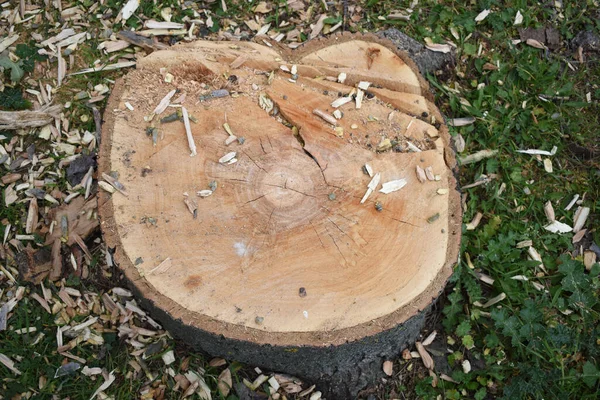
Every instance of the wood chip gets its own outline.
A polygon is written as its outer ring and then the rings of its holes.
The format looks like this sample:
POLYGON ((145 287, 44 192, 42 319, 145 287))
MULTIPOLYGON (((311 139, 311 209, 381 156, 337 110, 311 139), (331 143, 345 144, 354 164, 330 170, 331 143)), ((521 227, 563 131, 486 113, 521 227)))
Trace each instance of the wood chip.
POLYGON ((469 230, 475 230, 479 224, 483 216, 484 215, 480 212, 477 212, 476 214, 471 221, 471 222, 466 225, 466 229, 469 230))
POLYGON ((425 346, 432 344, 436 337, 437 333, 435 330, 429 334, 426 339, 422 341, 422 345, 425 346))
POLYGON ((34 293, 30 295, 30 297, 37 301, 50 315, 51 313, 51 311, 46 299, 43 298, 36 293, 34 293))
POLYGON ((597 257, 596 253, 592 251, 585 251, 584 254, 584 265, 587 271, 590 271, 593 265, 596 263, 597 257))
POLYGON ((196 147, 192 133, 190 123, 189 116, 188 112, 186 108, 182 106, 181 110, 182 110, 183 121, 184 123, 187 138, 190 151, 190 157, 196 156, 197 155, 197 151, 196 147))
POLYGON ((360 89, 364 91, 368 90, 368 89, 371 84, 370 82, 364 81, 360 81, 357 86, 360 89))
POLYGON ((523 21, 523 16, 520 10, 518 10, 513 23, 514 26, 521 25, 523 21))
POLYGON ((94 392, 90 398, 90 400, 92 400, 101 392, 102 392, 110 387, 115 380, 116 378, 113 372, 110 372, 109 376, 108 377, 104 383, 94 392))
POLYGON ((153 114, 158 115, 159 115, 166 110, 170 103, 171 98, 175 95, 177 89, 173 89, 163 97, 159 103, 156 107, 153 112, 153 114))
POLYGON ((105 173, 102 173, 102 178, 111 185, 118 191, 125 196, 128 197, 128 194, 124 186, 116 179, 109 175, 105 173))
POLYGON ((478 22, 480 22, 484 20, 490 14, 491 10, 487 9, 481 12, 475 17, 475 21, 478 22))
POLYGON ((428 180, 424 169, 421 167, 417 165, 416 168, 416 173, 418 180, 422 183, 423 183, 428 180))
POLYGON ((575 204, 579 198, 580 197, 579 194, 576 194, 565 208, 566 211, 569 211, 575 204))
POLYGON ((482 308, 488 308, 497 303, 505 299, 506 298, 506 294, 503 292, 487 301, 486 303, 482 305, 482 308))
POLYGON ((319 18, 316 23, 311 25, 312 30, 311 30, 309 38, 312 39, 319 35, 321 32, 324 26, 324 21, 328 18, 327 14, 321 14, 319 18))
POLYGON ((540 263, 539 266, 542 271, 547 272, 544 265, 543 264, 541 256, 537 250, 533 247, 531 245, 528 249, 528 254, 531 259, 540 263))
POLYGON ((457 118, 449 119, 446 123, 450 126, 458 127, 465 126, 473 124, 476 120, 474 117, 465 117, 463 118, 457 118))
POLYGON ((235 152, 229 152, 219 159, 219 163, 224 164, 228 164, 233 160, 235 159, 237 153, 235 152))
POLYGON ((580 207, 577 211, 574 218, 574 224, 573 231, 577 233, 578 232, 582 229, 585 224, 590 213, 590 208, 588 207, 580 207))
POLYGON ((421 342, 416 342, 415 345, 419 354, 419 355, 422 360, 425 367, 430 370, 433 370, 435 365, 433 360, 427 351, 424 347, 421 342))
POLYGON ((231 389, 233 384, 231 371, 229 368, 225 368, 219 375, 217 383, 218 389, 222 396, 225 398, 227 397, 231 389))
POLYGON ((210 360, 209 365, 210 366, 214 368, 216 368, 227 364, 227 361, 221 358, 214 358, 210 360))
POLYGON ((556 146, 552 146, 554 147, 549 151, 537 149, 535 149, 517 150, 518 153, 532 155, 541 155, 552 156, 556 154, 557 148, 556 146))
POLYGON ((127 61, 125 62, 120 62, 112 64, 98 66, 98 67, 87 68, 70 74, 68 75, 70 76, 105 71, 110 71, 124 68, 134 66, 136 65, 136 61, 127 61))
POLYGON ((168 350, 170 351, 165 352, 161 357, 163 361, 167 366, 175 362, 175 356, 173 350, 168 350))
POLYGON ((331 103, 331 106, 335 108, 337 108, 352 101, 352 96, 348 96, 344 97, 340 97, 331 103))
POLYGON ((232 69, 236 69, 240 67, 248 60, 248 56, 244 54, 239 56, 230 64, 230 66, 232 69))
POLYGON ((573 231, 573 228, 566 224, 556 220, 551 223, 545 226, 544 225, 544 229, 549 231, 553 233, 568 233, 573 231))
POLYGON ((0 363, 2 363, 2 364, 16 375, 22 375, 21 371, 14 366, 14 361, 13 361, 7 356, 1 353, 0 354, 0 363))
POLYGON ((204 198, 209 196, 213 194, 213 191, 211 190, 202 190, 197 192, 197 196, 204 198))
POLYGON ((469 361, 470 360, 463 360, 461 364, 462 368, 464 373, 467 374, 471 372, 471 365, 469 361))
POLYGON ((192 199, 186 196, 183 201, 184 201, 184 203, 187 207, 191 214, 196 218, 197 214, 197 209, 198 207, 196 202, 192 199))
POLYGON ((319 109, 313 109, 313 114, 318 116, 324 120, 325 121, 332 125, 337 126, 337 120, 331 115, 319 109))
POLYGON ((427 36, 424 40, 426 44, 426 48, 432 51, 437 52, 445 53, 449 53, 452 51, 452 47, 448 44, 441 44, 435 43, 428 37, 427 36))
POLYGON ((587 229, 583 229, 579 231, 573 236, 572 241, 573 244, 577 243, 583 239, 583 238, 587 232, 587 229))
POLYGON ((387 194, 397 191, 404 187, 407 183, 406 179, 399 179, 397 180, 389 181, 382 184, 382 189, 378 190, 382 193, 387 194))
POLYGON ((547 218, 550 223, 554 222, 555 220, 555 213, 551 202, 549 201, 544 204, 544 211, 547 218))
POLYGON ((546 46, 542 43, 537 40, 530 38, 526 40, 526 44, 532 47, 539 49, 546 49, 546 46))
POLYGON ((498 154, 498 150, 482 150, 472 154, 463 157, 459 157, 459 162, 463 165, 465 165, 477 162, 487 158, 493 157, 498 154))
POLYGON ((429 181, 433 181, 435 180, 435 176, 433 172, 433 170, 431 166, 429 166, 424 169, 425 175, 429 181))
POLYGON ((108 183, 104 181, 98 181, 98 186, 105 191, 112 194, 116 192, 116 189, 108 183))
POLYGON ((380 173, 377 173, 372 179, 369 183, 367 187, 367 190, 360 203, 363 204, 373 192, 379 184, 381 177, 380 173))
POLYGON ((182 29, 186 26, 184 24, 180 23, 171 22, 163 21, 148 20, 144 23, 144 27, 148 28, 149 29, 175 29, 177 30, 182 29))
POLYGON ((33 233, 38 223, 38 206, 37 199, 34 197, 30 199, 30 200, 26 222, 25 229, 26 233, 29 234, 33 233))
POLYGON ((358 89, 355 97, 356 105, 356 109, 360 109, 362 105, 362 101, 364 96, 364 91, 359 89, 358 89))

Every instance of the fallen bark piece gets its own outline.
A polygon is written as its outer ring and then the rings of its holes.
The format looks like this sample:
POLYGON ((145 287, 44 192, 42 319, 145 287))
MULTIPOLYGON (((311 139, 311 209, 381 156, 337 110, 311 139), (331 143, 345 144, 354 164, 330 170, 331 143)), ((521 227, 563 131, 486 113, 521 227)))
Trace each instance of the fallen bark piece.
MULTIPOLYGON (((329 40, 310 42, 296 50, 283 53, 279 49, 252 42, 194 41, 156 52, 137 60, 137 67, 114 85, 105 113, 97 173, 117 177, 130 197, 98 191, 98 199, 102 230, 116 267, 125 275, 136 299, 153 304, 149 309, 175 335, 217 357, 226 357, 291 373, 318 384, 321 393, 305 391, 306 398, 356 398, 359 387, 381 375, 383 363, 399 356, 399 343, 413 343, 422 325, 424 314, 443 288, 458 257, 462 215, 453 169, 456 164, 448 131, 426 83, 415 70, 412 61, 388 42, 369 35, 357 36, 343 34, 329 40), (155 144, 145 138, 149 113, 176 87, 190 96, 184 106, 191 120, 197 154, 193 159, 183 155, 191 146, 185 122, 155 123, 162 136, 155 144), (356 353, 370 354, 369 367, 360 372, 361 382, 345 382, 343 377, 357 376, 356 353), (430 181, 419 185, 413 172, 417 166, 430 167, 430 181), (335 119, 333 103, 343 97, 353 102, 358 93, 360 106, 342 105, 335 119), (425 252, 418 248, 434 242, 425 252), (167 83, 165 70, 174 77, 167 83), (128 100, 134 109, 124 108, 128 100), (364 254, 377 254, 376 260, 364 254)), ((187 374, 190 385, 181 394, 203 392, 203 380, 187 374)), ((281 393, 298 393, 307 389, 296 382, 279 383, 281 393)), ((265 385, 270 376, 260 372, 260 380, 241 384, 253 388, 265 385)), ((156 112, 165 107, 184 110, 169 99, 156 112)))
POLYGON ((51 123, 54 119, 59 117, 60 112, 63 108, 62 104, 61 105, 45 106, 35 111, 0 111, 0 130, 11 130, 35 127, 41 127, 51 123))
POLYGON ((154 40, 145 36, 140 35, 133 31, 123 30, 118 33, 117 36, 120 39, 128 42, 132 44, 143 48, 148 51, 152 51, 169 48, 169 46, 154 40))

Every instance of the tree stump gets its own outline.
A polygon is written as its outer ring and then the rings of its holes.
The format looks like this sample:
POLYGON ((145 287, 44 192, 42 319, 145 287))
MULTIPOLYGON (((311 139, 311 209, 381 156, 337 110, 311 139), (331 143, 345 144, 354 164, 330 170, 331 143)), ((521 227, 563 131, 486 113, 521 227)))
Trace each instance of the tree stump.
POLYGON ((100 222, 108 246, 115 249, 114 259, 141 300, 174 335, 206 352, 321 382, 330 398, 351 396, 380 374, 382 361, 395 356, 419 335, 426 311, 444 287, 457 259, 460 237, 461 208, 453 170, 456 166, 448 132, 426 84, 409 58, 385 40, 372 36, 339 35, 326 40, 312 41, 292 52, 274 43, 199 41, 152 53, 138 62, 136 69, 116 83, 104 116, 99 170, 119 180, 127 194, 100 192, 100 222), (168 107, 159 115, 152 114, 162 99, 176 88, 168 107), (188 142, 184 118, 188 114, 192 143, 188 142))

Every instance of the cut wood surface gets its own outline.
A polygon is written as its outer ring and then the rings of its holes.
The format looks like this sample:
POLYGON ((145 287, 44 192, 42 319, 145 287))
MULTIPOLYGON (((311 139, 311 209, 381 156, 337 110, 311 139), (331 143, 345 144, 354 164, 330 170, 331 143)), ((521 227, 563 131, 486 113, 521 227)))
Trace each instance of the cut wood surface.
POLYGON ((447 129, 427 87, 410 61, 375 36, 340 36, 329 40, 312 42, 293 52, 250 42, 196 42, 156 52, 137 62, 137 68, 116 84, 104 118, 100 170, 119 180, 127 194, 103 192, 100 198, 101 225, 109 246, 116 248, 115 259, 143 296, 174 318, 214 334, 257 343, 322 346, 360 339, 401 324, 431 303, 445 285, 458 255, 461 214, 447 129), (176 99, 183 94, 197 156, 192 156, 183 120, 161 123, 161 119, 182 109, 176 99), (369 82, 359 109, 355 98, 340 107, 341 119, 334 118, 332 101, 358 93, 359 82, 369 82), (364 170, 367 163, 381 181, 364 203, 360 203, 372 179, 364 170), (386 194, 380 192, 383 183, 403 179, 407 183, 399 190, 386 194), (153 117, 157 105, 172 89, 177 89, 165 111, 153 117), (420 182, 417 166, 434 178, 420 182), (229 95, 211 98, 212 91, 226 89, 229 95), (321 118, 316 109, 332 118, 321 118))

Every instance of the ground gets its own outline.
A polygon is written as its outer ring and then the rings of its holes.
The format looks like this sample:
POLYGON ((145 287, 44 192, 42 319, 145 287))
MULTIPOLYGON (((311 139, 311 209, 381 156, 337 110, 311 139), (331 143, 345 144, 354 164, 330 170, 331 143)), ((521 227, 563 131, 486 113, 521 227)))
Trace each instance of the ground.
MULTIPOLYGON (((194 38, 248 40, 261 31, 291 47, 331 31, 378 32, 393 26, 436 51, 449 51, 454 61, 427 76, 442 112, 447 116, 461 163, 460 176, 464 214, 462 252, 449 287, 431 315, 423 339, 436 332, 433 342, 425 347, 435 363, 428 371, 415 347, 384 367, 389 376, 364 392, 363 398, 535 399, 596 398, 600 388, 599 263, 600 147, 598 138, 600 89, 600 9, 597 0, 541 2, 533 6, 525 0, 421 1, 304 2, 299 0, 270 2, 244 1, 145 1, 125 20, 122 11, 125 1, 94 1, 3 2, 0 6, 1 111, 36 109, 47 103, 65 105, 58 125, 0 130, 1 219, 0 278, 0 398, 132 398, 265 398, 274 385, 261 380, 273 374, 228 360, 212 359, 173 339, 141 309, 122 285, 109 253, 94 225, 85 241, 75 239, 88 231, 65 216, 66 226, 47 226, 55 213, 81 210, 84 196, 93 201, 99 188, 93 166, 97 146, 96 122, 114 82, 129 67, 70 75, 86 68, 117 64, 119 68, 154 48, 194 38), (149 20, 183 23, 186 30, 148 41, 144 48, 117 41, 121 29, 141 31, 149 20), (554 233, 546 228, 555 219, 578 232, 554 233), (470 163, 464 157, 487 149, 489 157, 470 163), (58 254, 50 254, 53 240, 58 239, 58 254), (527 149, 543 150, 538 155, 519 152, 527 149), (49 274, 59 280, 40 279, 49 274), (63 37, 46 43, 63 31, 63 37)), ((280 375, 275 377, 282 387, 271 398, 303 395, 314 399, 319 388, 280 375)), ((93 204, 86 217, 95 221, 93 204)))

